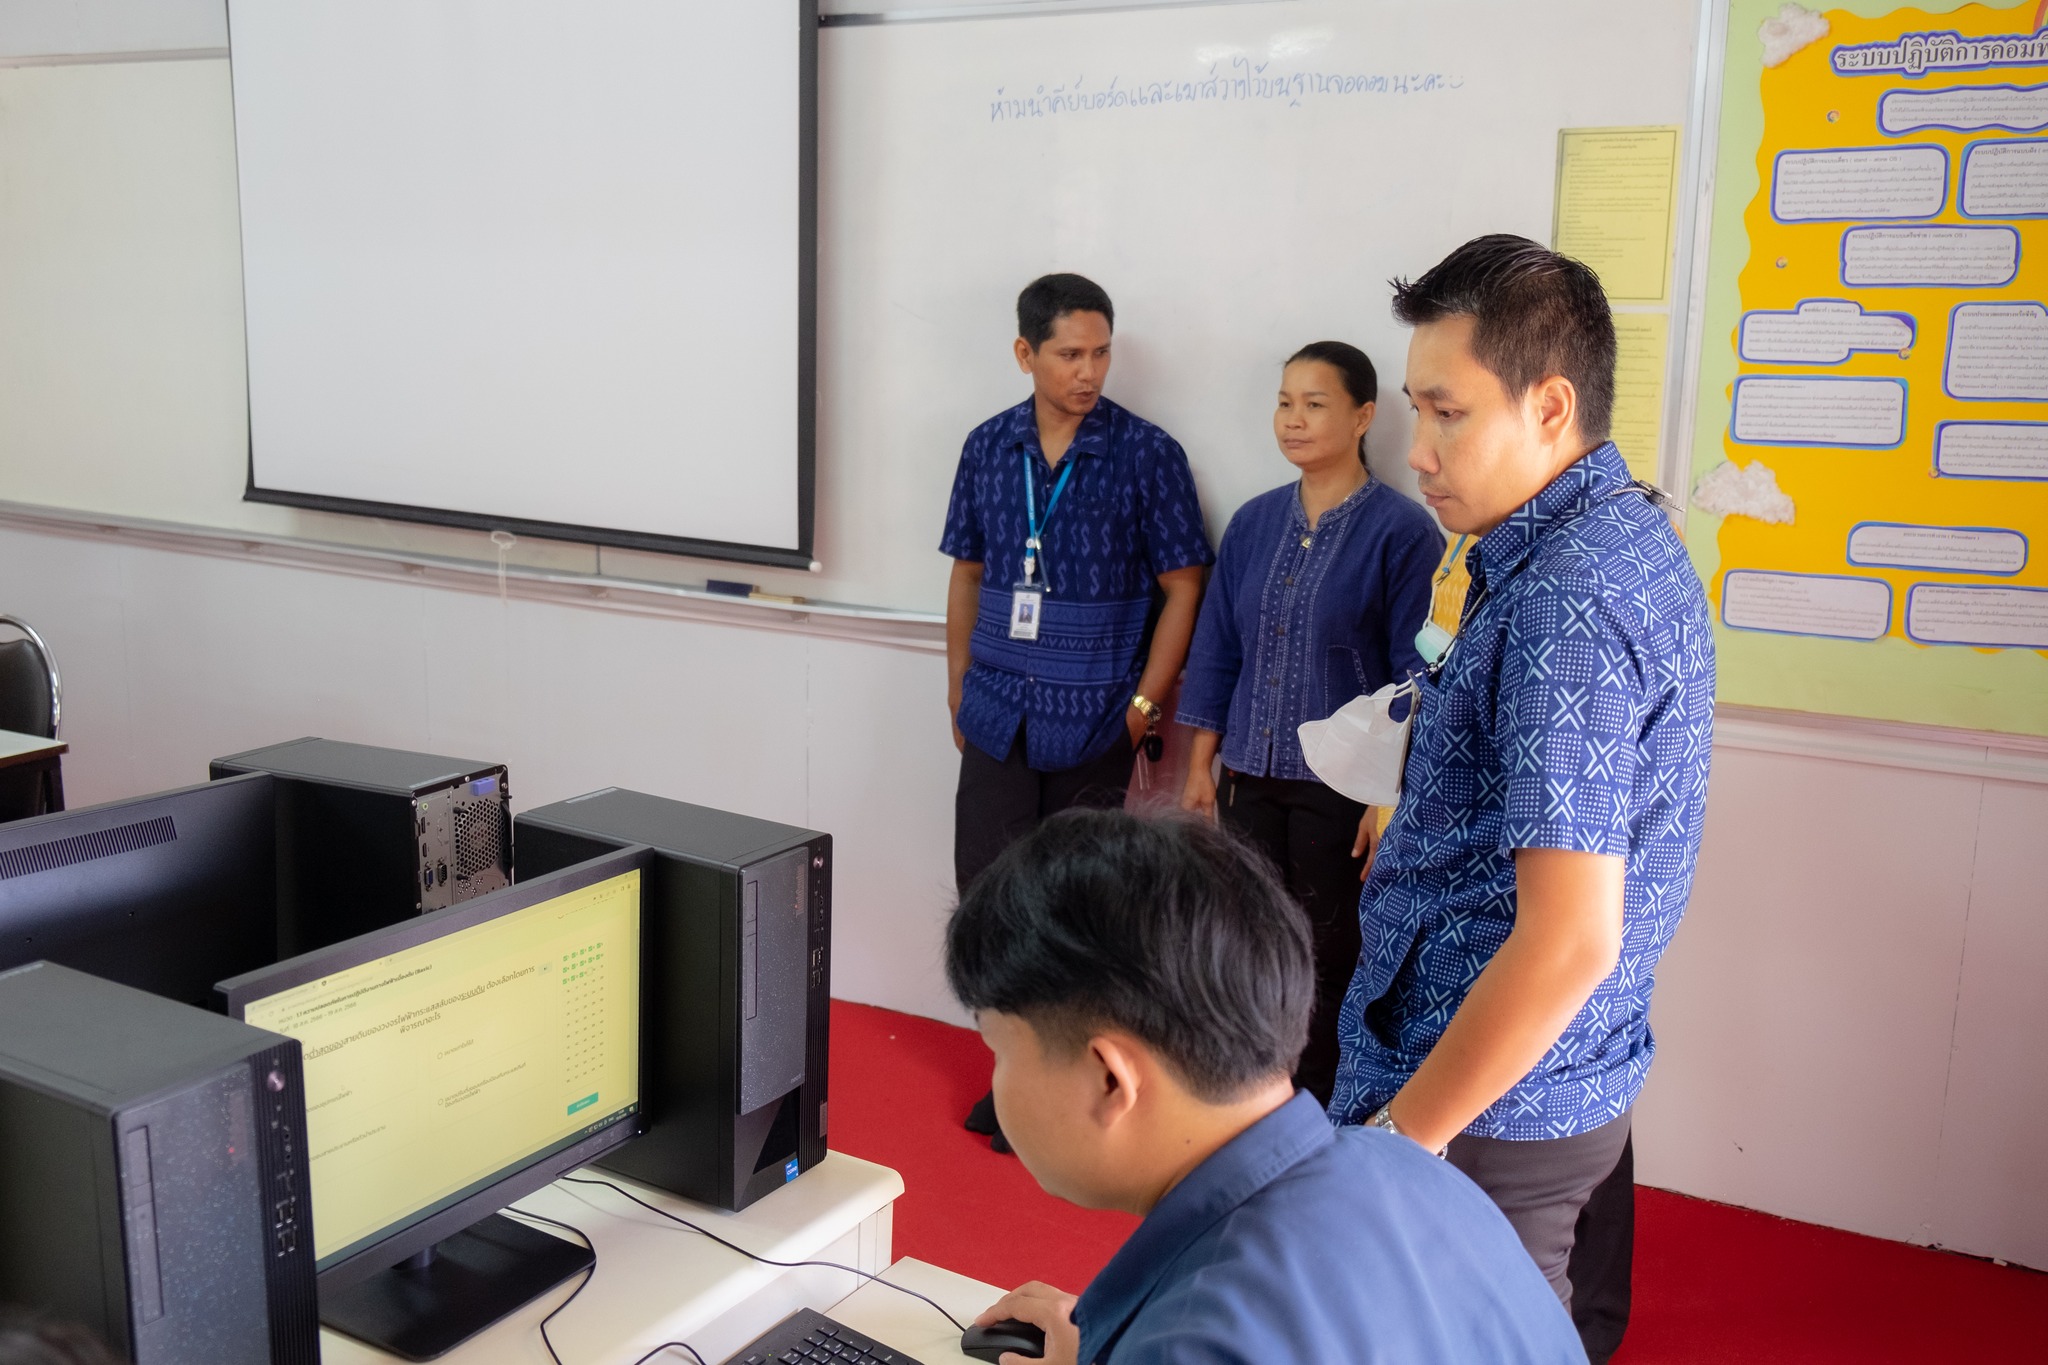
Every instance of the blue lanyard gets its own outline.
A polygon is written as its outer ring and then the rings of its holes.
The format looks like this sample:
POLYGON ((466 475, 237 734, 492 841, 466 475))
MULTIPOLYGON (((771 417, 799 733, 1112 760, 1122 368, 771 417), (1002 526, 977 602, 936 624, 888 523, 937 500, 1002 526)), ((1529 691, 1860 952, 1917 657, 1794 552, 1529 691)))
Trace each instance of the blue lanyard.
POLYGON ((1042 547, 1041 537, 1044 526, 1049 524, 1073 467, 1071 451, 1067 455, 1062 469, 1049 500, 1044 524, 1039 521, 1036 509, 1033 471, 1028 452, 1023 455, 1025 489, 1027 501, 1028 534, 1022 575, 1027 583, 1033 580, 1037 559, 1042 547))

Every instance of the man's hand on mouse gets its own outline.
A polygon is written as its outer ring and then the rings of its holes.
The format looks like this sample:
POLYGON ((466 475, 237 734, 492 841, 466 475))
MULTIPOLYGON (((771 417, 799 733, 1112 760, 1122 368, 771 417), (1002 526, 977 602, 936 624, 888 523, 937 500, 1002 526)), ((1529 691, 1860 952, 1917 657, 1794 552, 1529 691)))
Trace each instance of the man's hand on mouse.
MULTIPOLYGON (((1042 1282, 1034 1281, 1018 1288, 990 1307, 974 1320, 976 1326, 986 1326, 1007 1319, 1015 1319, 1032 1324, 1045 1332, 1044 1365, 1078 1365, 1079 1331, 1070 1317, 1077 1297, 1042 1282)), ((1001 1365, 1033 1365, 1032 1359, 1007 1351, 1001 1358, 1001 1365)))

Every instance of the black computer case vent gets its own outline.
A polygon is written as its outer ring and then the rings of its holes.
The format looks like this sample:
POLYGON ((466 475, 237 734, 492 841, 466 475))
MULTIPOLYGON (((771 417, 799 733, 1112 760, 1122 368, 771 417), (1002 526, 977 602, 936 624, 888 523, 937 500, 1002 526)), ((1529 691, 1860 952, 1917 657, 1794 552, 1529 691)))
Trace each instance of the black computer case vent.
POLYGON ((61 838, 30 846, 0 851, 0 880, 39 873, 170 842, 177 838, 173 818, 166 816, 114 828, 61 838))

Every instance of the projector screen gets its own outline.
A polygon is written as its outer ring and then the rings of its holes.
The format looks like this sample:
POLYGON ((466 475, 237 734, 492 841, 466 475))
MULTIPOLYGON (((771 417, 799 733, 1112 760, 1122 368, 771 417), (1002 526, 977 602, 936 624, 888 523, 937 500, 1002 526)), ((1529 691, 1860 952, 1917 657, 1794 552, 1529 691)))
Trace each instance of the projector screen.
POLYGON ((810 565, 814 370, 815 0, 228 0, 244 266, 252 500, 786 565, 810 565))

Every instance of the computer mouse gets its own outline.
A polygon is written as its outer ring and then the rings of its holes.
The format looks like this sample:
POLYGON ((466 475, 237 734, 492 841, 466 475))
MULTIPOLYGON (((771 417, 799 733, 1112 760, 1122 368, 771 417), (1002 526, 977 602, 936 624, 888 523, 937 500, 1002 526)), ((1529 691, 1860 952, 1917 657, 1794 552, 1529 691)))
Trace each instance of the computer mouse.
POLYGON ((1016 1319, 1005 1319, 986 1326, 970 1326, 962 1336, 960 1348, 963 1354, 980 1361, 998 1362, 1003 1353, 1012 1352, 1027 1358, 1042 1358, 1044 1351, 1044 1333, 1040 1328, 1016 1319))

